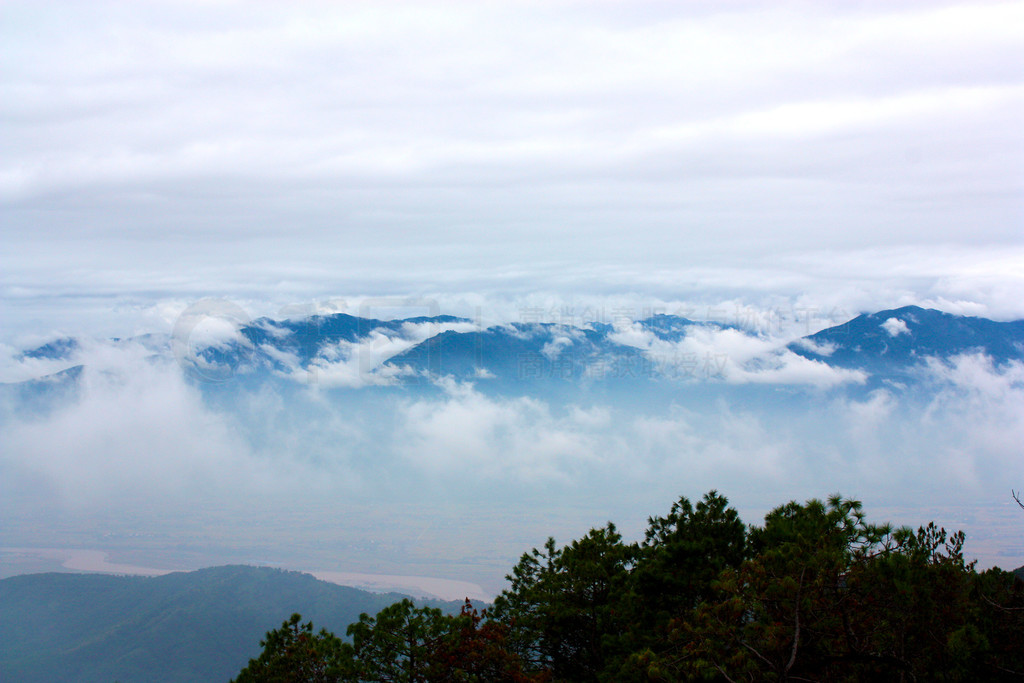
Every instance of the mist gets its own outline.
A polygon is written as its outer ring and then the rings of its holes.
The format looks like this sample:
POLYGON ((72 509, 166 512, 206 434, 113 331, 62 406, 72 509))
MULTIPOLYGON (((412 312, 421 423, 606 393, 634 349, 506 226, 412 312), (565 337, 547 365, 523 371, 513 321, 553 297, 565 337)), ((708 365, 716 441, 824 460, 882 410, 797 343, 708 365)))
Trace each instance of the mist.
MULTIPOLYGON (((355 377, 377 377, 380 381, 339 382, 330 367, 314 374, 281 373, 258 382, 240 373, 219 382, 199 381, 167 354, 135 341, 85 343, 68 362, 84 367, 77 390, 51 398, 45 410, 28 411, 7 397, 0 432, 0 479, 5 546, 29 545, 115 548, 137 563, 183 568, 230 561, 269 563, 320 571, 357 571, 467 579, 494 593, 517 556, 552 535, 564 541, 610 520, 639 538, 647 516, 660 514, 682 494, 694 500, 712 488, 726 494, 751 524, 776 504, 837 493, 862 500, 876 520, 915 524, 930 520, 968 532, 968 551, 984 566, 1019 567, 1024 557, 1009 488, 1024 477, 1018 449, 1024 438, 1024 364, 995 365, 983 355, 966 355, 921 367, 921 389, 867 388, 856 374, 784 371, 811 363, 769 340, 743 342, 726 329, 717 338, 723 371, 717 376, 681 378, 647 391, 598 391, 585 383, 555 390, 493 391, 486 378, 473 382, 444 377, 403 385, 381 376, 384 361, 404 344, 380 335, 365 338, 374 355, 339 355, 355 377), (760 372, 741 371, 756 352, 770 359, 760 372)), ((39 371, 41 360, 8 357, 7 371, 39 371)), ((649 349, 634 326, 623 326, 618 333, 649 349)), ((712 340, 697 334, 693 345, 712 340)))

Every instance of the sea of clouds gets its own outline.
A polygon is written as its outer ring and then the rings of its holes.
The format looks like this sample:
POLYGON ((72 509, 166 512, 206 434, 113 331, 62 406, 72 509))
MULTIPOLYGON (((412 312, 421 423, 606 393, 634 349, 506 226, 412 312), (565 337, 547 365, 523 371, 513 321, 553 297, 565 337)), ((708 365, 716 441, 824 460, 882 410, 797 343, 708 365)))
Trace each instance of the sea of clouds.
MULTIPOLYGON (((714 352, 725 359, 716 375, 678 380, 674 392, 652 396, 576 390, 565 393, 489 391, 486 377, 470 381, 438 376, 408 392, 386 361, 435 330, 422 323, 329 349, 311 371, 279 355, 287 370, 258 383, 238 375, 203 383, 174 357, 169 339, 83 341, 70 358, 61 361, 26 358, 6 348, 6 377, 36 377, 81 364, 78 389, 29 410, 12 392, 5 395, 0 433, 0 511, 8 521, 4 545, 67 541, 19 538, 20 520, 59 517, 72 535, 119 518, 129 526, 167 530, 194 518, 221 530, 222 536, 206 538, 200 556, 216 563, 232 532, 282 514, 302 522, 267 532, 258 547, 274 549, 283 562, 319 538, 336 563, 319 569, 380 570, 461 572, 494 588, 509 561, 550 534, 564 540, 611 519, 638 536, 647 515, 660 514, 680 495, 696 498, 711 488, 725 493, 751 523, 775 504, 839 492, 865 501, 867 509, 902 514, 894 523, 936 521, 968 531, 969 549, 984 565, 1021 566, 1024 550, 1010 489, 1024 487, 1019 445, 1024 442, 1024 364, 995 365, 981 354, 922 364, 918 386, 864 389, 862 374, 810 361, 785 350, 785 338, 746 335, 740 330, 700 328, 671 348, 634 324, 621 323, 613 334, 618 341, 664 359, 714 352), (486 567, 471 558, 488 554, 486 567)), ((197 330, 202 345, 238 338, 236 328, 197 330)), ((445 328, 471 330, 476 323, 453 323, 445 328)))

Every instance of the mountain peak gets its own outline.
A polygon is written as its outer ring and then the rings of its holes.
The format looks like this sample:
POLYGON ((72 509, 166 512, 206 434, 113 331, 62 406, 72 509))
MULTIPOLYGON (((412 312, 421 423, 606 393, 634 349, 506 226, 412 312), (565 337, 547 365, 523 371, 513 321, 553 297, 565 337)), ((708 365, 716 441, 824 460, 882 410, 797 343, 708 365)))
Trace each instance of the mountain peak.
POLYGON ((788 346, 795 353, 843 367, 877 370, 915 367, 929 357, 947 358, 966 353, 981 352, 999 363, 1024 359, 1024 321, 998 322, 983 318, 962 316, 912 305, 860 315, 845 323, 820 331, 788 346))

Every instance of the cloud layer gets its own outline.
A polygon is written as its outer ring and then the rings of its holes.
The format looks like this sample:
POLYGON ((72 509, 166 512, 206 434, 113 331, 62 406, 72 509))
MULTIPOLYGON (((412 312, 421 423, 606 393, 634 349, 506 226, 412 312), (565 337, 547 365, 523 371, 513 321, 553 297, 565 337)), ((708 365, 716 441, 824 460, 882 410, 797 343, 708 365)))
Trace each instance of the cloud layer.
POLYGON ((27 332, 48 331, 66 319, 120 316, 139 326, 138 309, 213 294, 286 304, 344 295, 499 295, 615 296, 629 291, 649 300, 734 299, 764 307, 809 296, 815 308, 877 309, 899 301, 981 307, 989 315, 1020 317, 1020 239, 1024 90, 1019 39, 1024 20, 1021 3, 760 4, 568 3, 345 4, 319 3, 50 3, 8 2, 4 7, 0 110, 0 207, 5 245, 0 278, 5 320, 27 332))
POLYGON ((870 509, 901 508, 899 522, 935 517, 980 539, 968 548, 986 564, 1020 566, 1024 553, 1005 514, 1014 482, 1024 481, 1018 450, 1024 436, 1024 368, 1017 362, 996 369, 984 356, 965 356, 926 367, 925 392, 908 394, 894 388, 852 393, 816 388, 796 393, 754 383, 681 384, 673 397, 591 395, 582 390, 568 398, 489 394, 473 384, 444 380, 435 388, 323 386, 287 382, 196 387, 180 370, 139 345, 83 346, 74 360, 85 363, 82 391, 41 414, 4 410, 0 440, 3 517, 16 523, 5 532, 7 544, 23 544, 32 519, 62 519, 40 542, 59 546, 65 534, 105 526, 192 539, 200 563, 251 557, 303 558, 310 568, 460 576, 497 587, 507 562, 551 533, 563 538, 611 518, 637 534, 646 516, 657 513, 680 494, 693 498, 714 487, 729 496, 752 522, 770 506, 789 500, 840 492, 863 499, 870 509), (977 511, 973 520, 934 510, 938 502, 977 511))

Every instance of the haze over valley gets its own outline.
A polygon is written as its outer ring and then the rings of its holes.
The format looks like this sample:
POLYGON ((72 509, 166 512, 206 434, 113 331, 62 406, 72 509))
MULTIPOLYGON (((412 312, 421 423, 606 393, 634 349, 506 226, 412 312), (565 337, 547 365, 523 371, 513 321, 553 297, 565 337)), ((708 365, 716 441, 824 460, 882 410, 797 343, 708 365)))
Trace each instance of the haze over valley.
MULTIPOLYGON (((1021 472, 1016 447, 1024 433, 1024 322, 998 322, 912 307, 866 314, 797 338, 724 320, 696 320, 669 313, 580 324, 534 321, 496 325, 445 315, 383 320, 338 313, 288 319, 237 319, 240 308, 224 300, 205 300, 185 311, 171 334, 109 340, 65 338, 21 352, 9 362, 9 372, 42 373, 33 379, 4 385, 4 514, 10 520, 2 545, 83 548, 110 552, 119 562, 166 570, 230 563, 266 564, 307 570, 385 575, 429 578, 469 582, 479 599, 498 593, 508 564, 547 534, 568 537, 611 518, 638 534, 652 505, 717 488, 754 518, 779 501, 811 490, 846 493, 901 521, 934 520, 969 532, 968 550, 986 566, 1020 567, 1024 554, 1013 530, 1019 521, 1006 485, 1021 472)), ((392 300, 395 309, 424 302, 392 300)))

